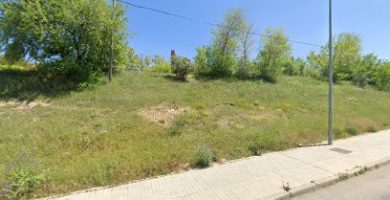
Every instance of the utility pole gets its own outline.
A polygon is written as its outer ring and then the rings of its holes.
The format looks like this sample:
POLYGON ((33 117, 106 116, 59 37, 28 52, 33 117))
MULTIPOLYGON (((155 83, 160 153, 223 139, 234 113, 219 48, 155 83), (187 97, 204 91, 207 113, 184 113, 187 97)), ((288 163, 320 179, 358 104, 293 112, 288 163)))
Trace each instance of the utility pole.
POLYGON ((110 59, 109 76, 109 82, 113 81, 112 80, 113 72, 114 54, 114 32, 115 26, 114 22, 115 14, 115 8, 116 0, 112 0, 112 19, 111 36, 111 52, 110 59))
POLYGON ((328 69, 329 89, 329 94, 328 121, 328 144, 331 145, 333 144, 333 47, 332 42, 333 44, 332 33, 332 0, 329 0, 329 65, 328 69))

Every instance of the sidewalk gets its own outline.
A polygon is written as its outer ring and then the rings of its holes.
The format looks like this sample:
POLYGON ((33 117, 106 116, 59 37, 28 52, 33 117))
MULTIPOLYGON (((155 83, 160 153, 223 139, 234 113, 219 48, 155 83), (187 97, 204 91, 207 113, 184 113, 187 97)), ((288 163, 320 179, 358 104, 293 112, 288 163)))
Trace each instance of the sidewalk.
POLYGON ((111 188, 96 189, 86 192, 80 192, 64 197, 56 198, 56 200, 104 200, 108 199, 121 200, 201 200, 210 200, 265 199, 286 198, 291 194, 297 194, 314 188, 319 185, 334 182, 343 174, 347 173, 351 174, 366 167, 370 168, 390 161, 390 130, 354 137, 348 139, 337 141, 331 146, 320 146, 308 147, 279 152, 270 153, 256 157, 252 157, 201 170, 192 170, 180 174, 170 175, 145 180, 111 188), (287 192, 283 189, 283 185, 287 186, 292 189, 287 192))

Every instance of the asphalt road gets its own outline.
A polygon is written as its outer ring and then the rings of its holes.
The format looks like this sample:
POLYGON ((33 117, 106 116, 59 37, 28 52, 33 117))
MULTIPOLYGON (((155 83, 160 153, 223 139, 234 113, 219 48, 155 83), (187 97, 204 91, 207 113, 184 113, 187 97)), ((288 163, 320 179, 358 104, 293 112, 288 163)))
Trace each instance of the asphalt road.
POLYGON ((390 165, 386 165, 378 169, 366 172, 365 174, 355 177, 349 179, 331 186, 317 190, 313 192, 294 198, 294 200, 390 200, 390 165))

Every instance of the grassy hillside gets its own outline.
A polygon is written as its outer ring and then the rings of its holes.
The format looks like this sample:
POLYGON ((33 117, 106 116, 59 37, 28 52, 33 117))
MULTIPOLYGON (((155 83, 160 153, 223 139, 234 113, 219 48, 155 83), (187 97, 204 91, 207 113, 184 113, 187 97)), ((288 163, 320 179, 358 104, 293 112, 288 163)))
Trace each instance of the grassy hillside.
MULTIPOLYGON (((30 102, 12 99, 10 94, 1 90, 0 115, 0 174, 3 181, 10 177, 15 169, 21 168, 44 174, 47 180, 35 193, 39 196, 73 191, 90 187, 123 183, 128 181, 172 172, 188 168, 193 163, 195 155, 199 148, 207 146, 215 152, 218 160, 239 158, 252 155, 250 148, 254 144, 259 144, 263 151, 272 151, 295 147, 299 144, 315 143, 326 139, 327 121, 327 84, 313 79, 300 77, 284 77, 276 84, 227 80, 193 81, 187 83, 177 82, 164 77, 144 74, 123 73, 117 76, 112 84, 103 85, 92 91, 63 93, 60 97, 29 91, 23 94, 34 94, 33 98, 29 98, 30 102)), ((335 135, 339 138, 390 127, 390 93, 358 88, 347 83, 335 85, 335 135)))

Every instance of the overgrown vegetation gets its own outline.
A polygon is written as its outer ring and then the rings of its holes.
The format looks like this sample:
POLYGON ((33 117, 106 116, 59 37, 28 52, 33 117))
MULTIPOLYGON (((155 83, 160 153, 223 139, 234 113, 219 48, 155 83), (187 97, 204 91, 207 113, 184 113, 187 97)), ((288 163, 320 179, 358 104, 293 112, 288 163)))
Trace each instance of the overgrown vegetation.
MULTIPOLYGON (((64 95, 47 95, 41 91, 31 100, 27 101, 1 96, 0 107, 0 175, 20 154, 28 152, 41 164, 33 168, 34 175, 48 174, 50 178, 36 187, 32 195, 41 196, 63 193, 96 186, 121 184, 129 181, 182 170, 194 165, 199 148, 206 144, 221 159, 230 160, 252 155, 255 150, 263 153, 278 150, 319 142, 326 139, 326 126, 323 122, 327 120, 327 83, 307 77, 280 75, 277 84, 271 84, 260 81, 237 81, 229 79, 207 80, 194 80, 184 83, 160 76, 133 72, 124 72, 117 75, 112 84, 102 85, 93 90, 78 92, 71 92, 64 95), (160 117, 156 120, 140 115, 140 110, 166 117, 166 122, 172 119, 172 123, 159 123, 160 117)), ((381 130, 390 127, 390 94, 369 88, 362 89, 352 85, 348 82, 341 82, 335 86, 335 126, 341 134, 337 137, 351 136, 346 131, 348 127, 354 127, 357 134, 365 132, 369 129, 381 130)), ((25 89, 29 91, 40 91, 39 85, 32 85, 27 88, 20 88, 20 94, 25 89)), ((11 77, 15 80, 20 74, 14 73, 11 77)), ((1 88, 8 88, 1 83, 1 88)))
POLYGON ((14 64, 24 58, 28 57, 38 64, 38 69, 42 71, 46 74, 55 74, 64 78, 69 82, 81 83, 86 82, 95 82, 97 77, 108 71, 112 28, 116 28, 113 35, 114 40, 115 64, 116 68, 125 68, 127 44, 126 46, 127 35, 125 31, 125 24, 124 9, 119 6, 117 6, 114 12, 108 2, 104 0, 98 0, 93 3, 87 0, 40 0, 32 2, 28 0, 20 0, 18 1, 8 1, 0 3, 0 44, 8 63, 14 64), (116 13, 113 21, 111 16, 113 12, 116 13))
MULTIPOLYGON (((292 57, 288 36, 280 29, 266 29, 260 37, 259 42, 261 47, 255 59, 251 59, 254 29, 247 21, 242 10, 232 10, 227 13, 224 20, 213 32, 212 42, 198 48, 194 62, 184 57, 173 55, 170 62, 162 56, 138 56, 132 48, 126 45, 124 9, 119 6, 113 11, 106 0, 97 0, 92 4, 87 0, 20 0, 0 2, 0 45, 0 93, 0 186, 8 186, 0 192, 0 198, 19 199, 62 193, 94 186, 111 185, 186 169, 190 166, 203 168, 220 159, 233 159, 321 141, 326 138, 327 94, 328 48, 325 44, 319 52, 311 52, 306 59, 292 57), (104 85, 101 76, 108 71, 112 27, 115 27, 114 36, 115 71, 125 69, 132 72, 119 72, 112 84, 104 85), (22 153, 30 153, 41 165, 32 167, 24 163, 9 172, 8 167, 22 153), (188 80, 192 73, 197 79, 188 80), (173 75, 177 81, 168 78, 173 75)), ((385 91, 390 91, 390 62, 378 59, 374 54, 361 55, 361 39, 356 34, 342 33, 335 40, 334 69, 335 87, 335 134, 338 139, 368 131, 372 132, 390 127, 390 93, 385 91)))

